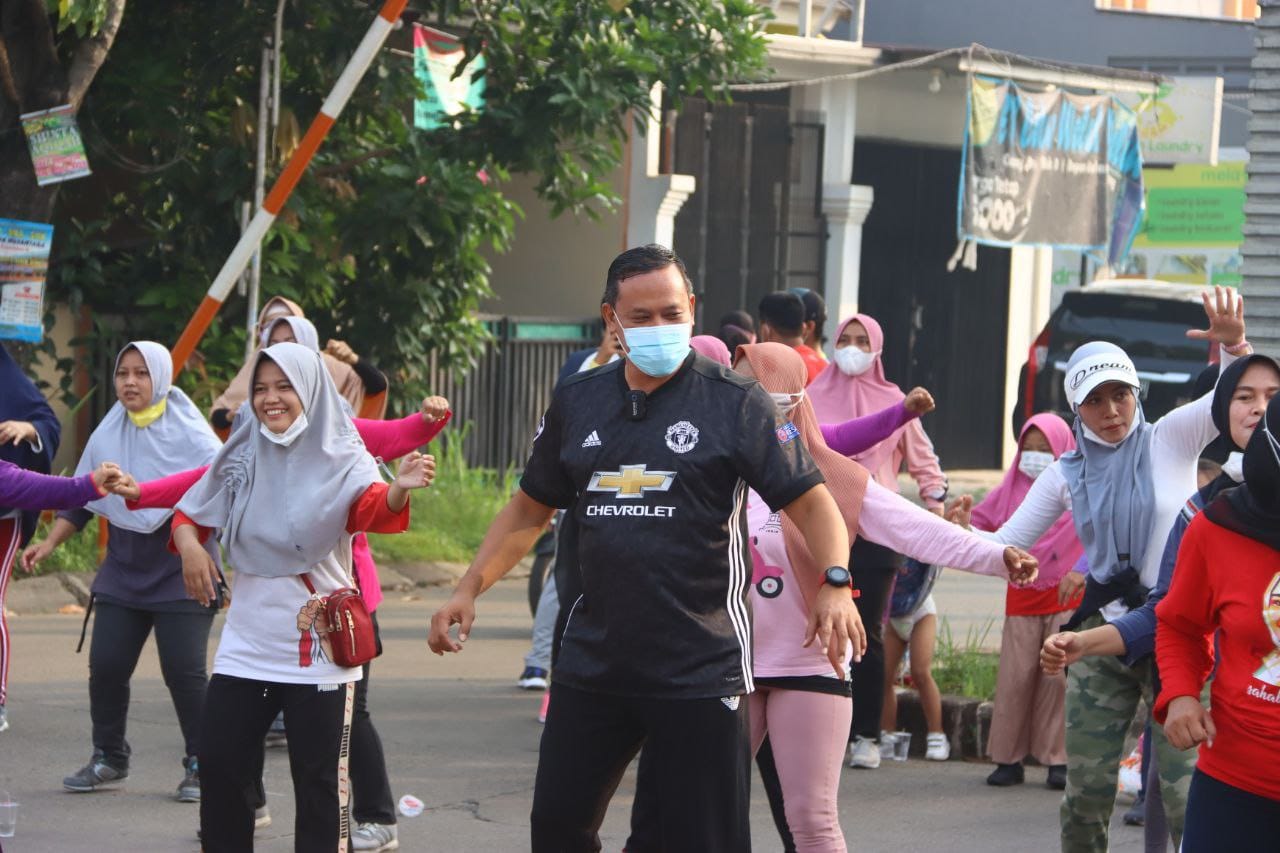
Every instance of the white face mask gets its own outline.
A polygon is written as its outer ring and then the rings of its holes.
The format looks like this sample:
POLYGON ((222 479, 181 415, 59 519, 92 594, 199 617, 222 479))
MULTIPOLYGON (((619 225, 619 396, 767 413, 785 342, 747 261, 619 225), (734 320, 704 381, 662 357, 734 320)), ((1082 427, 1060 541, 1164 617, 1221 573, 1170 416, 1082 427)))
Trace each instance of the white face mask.
POLYGON ((282 433, 272 432, 264 423, 260 423, 259 429, 263 436, 275 444, 287 447, 293 443, 296 439, 308 427, 308 421, 305 412, 299 414, 292 424, 282 433))
POLYGON ((1056 460, 1052 453, 1033 451, 1023 451, 1020 456, 1018 467, 1022 473, 1034 480, 1056 460))
POLYGON ((859 376, 870 370, 880 352, 865 352, 855 346, 850 345, 834 350, 834 360, 839 370, 847 376, 859 376))
POLYGON ((782 416, 789 417, 793 411, 797 408, 804 398, 804 392, 803 390, 795 394, 791 394, 774 392, 770 392, 770 395, 782 416))

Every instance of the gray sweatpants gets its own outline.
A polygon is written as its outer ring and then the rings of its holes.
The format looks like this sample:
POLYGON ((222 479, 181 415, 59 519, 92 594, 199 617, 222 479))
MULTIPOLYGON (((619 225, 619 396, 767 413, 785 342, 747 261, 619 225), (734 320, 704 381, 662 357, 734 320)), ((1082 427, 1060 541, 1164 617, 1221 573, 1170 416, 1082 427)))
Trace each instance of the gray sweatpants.
POLYGON ((559 610, 559 606, 554 573, 548 573, 536 607, 532 635, 532 645, 524 659, 525 667, 534 667, 549 671, 551 666, 551 661, 554 632, 559 610))

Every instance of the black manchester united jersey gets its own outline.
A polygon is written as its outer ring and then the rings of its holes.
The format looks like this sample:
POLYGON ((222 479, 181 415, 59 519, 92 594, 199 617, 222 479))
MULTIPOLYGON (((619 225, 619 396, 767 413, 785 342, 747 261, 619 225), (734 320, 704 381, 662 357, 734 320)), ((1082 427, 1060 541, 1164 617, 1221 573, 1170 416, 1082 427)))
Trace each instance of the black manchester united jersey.
POLYGON ((745 543, 746 491, 750 487, 777 511, 823 480, 794 429, 780 419, 775 404, 757 383, 693 353, 674 376, 645 399, 643 417, 632 418, 622 361, 567 379, 558 390, 540 425, 520 486, 527 495, 548 506, 573 507, 577 557, 583 591, 570 610, 553 678, 570 686, 612 694, 664 698, 730 697, 751 690, 751 642, 747 592, 752 567, 745 543))

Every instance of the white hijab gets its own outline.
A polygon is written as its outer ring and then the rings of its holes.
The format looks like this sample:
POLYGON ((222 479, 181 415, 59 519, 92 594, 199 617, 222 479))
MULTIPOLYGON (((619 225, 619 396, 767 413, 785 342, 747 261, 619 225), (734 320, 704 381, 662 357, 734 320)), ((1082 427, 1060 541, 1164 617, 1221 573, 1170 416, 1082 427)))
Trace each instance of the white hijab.
MULTIPOLYGON (((200 411, 181 389, 172 386, 172 355, 162 344, 150 341, 133 341, 120 351, 116 361, 117 369, 122 356, 131 348, 139 352, 147 366, 154 387, 149 406, 165 401, 164 412, 146 427, 136 426, 121 402, 117 401, 91 435, 76 468, 76 476, 87 474, 106 461, 116 462, 139 482, 157 479, 206 464, 213 459, 221 444, 200 411)), ((172 514, 168 509, 129 510, 121 497, 110 495, 85 505, 117 527, 140 533, 151 533, 163 526, 172 514)))
POLYGON ((257 353, 253 377, 264 359, 271 359, 283 370, 302 402, 307 425, 288 446, 275 443, 264 435, 250 396, 247 415, 215 458, 209 470, 183 497, 176 508, 202 527, 220 528, 229 559, 241 571, 270 578, 301 574, 335 550, 348 535, 346 525, 350 508, 372 483, 381 482, 376 463, 365 448, 318 353, 296 343, 279 343, 257 353))

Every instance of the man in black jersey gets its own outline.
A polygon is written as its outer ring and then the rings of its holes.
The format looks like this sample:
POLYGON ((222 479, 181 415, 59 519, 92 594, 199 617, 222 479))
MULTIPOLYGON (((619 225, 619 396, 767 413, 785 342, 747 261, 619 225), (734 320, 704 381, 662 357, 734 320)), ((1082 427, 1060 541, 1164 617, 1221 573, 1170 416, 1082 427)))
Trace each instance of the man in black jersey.
POLYGON ((851 594, 846 524, 803 445, 759 385, 689 350, 695 297, 681 261, 665 247, 647 246, 623 252, 610 266, 602 307, 603 320, 624 346, 626 359, 568 379, 559 388, 539 427, 519 489, 492 524, 471 566, 447 604, 432 618, 429 644, 437 654, 461 651, 475 617, 475 599, 525 555, 555 509, 572 505, 582 591, 570 609, 552 679, 550 709, 542 740, 531 820, 532 850, 562 853, 600 850, 598 831, 610 799, 629 761, 644 745, 656 790, 647 834, 664 851, 749 851, 749 759, 745 694, 752 690, 750 618, 745 597, 752 567, 745 539, 745 505, 748 486, 796 523, 818 565, 827 566, 802 643, 820 642, 838 673, 849 646, 860 657, 866 640, 851 594))

